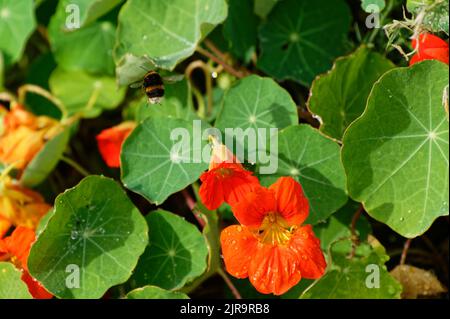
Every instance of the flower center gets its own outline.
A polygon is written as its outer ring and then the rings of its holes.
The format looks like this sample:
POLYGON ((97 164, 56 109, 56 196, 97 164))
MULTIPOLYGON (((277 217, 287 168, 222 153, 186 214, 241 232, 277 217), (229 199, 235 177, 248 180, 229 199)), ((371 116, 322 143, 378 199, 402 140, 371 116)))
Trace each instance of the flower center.
POLYGON ((284 218, 280 214, 275 212, 270 212, 264 219, 259 230, 258 234, 260 242, 265 244, 278 245, 283 245, 287 243, 291 237, 292 233, 296 226, 290 226, 284 218))
POLYGON ((218 168, 216 172, 218 176, 222 178, 226 178, 232 176, 233 174, 233 169, 229 168, 218 168))

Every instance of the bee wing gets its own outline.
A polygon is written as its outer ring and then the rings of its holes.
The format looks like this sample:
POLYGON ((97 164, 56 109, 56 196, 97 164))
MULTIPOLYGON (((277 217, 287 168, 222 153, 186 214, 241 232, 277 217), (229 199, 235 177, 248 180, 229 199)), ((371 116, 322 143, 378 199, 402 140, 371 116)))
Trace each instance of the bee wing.
POLYGON ((174 83, 180 81, 184 78, 184 75, 182 74, 174 74, 176 75, 171 75, 163 77, 164 82, 169 83, 174 83))
POLYGON ((138 88, 142 87, 142 80, 141 80, 137 82, 135 82, 131 84, 130 85, 131 88, 138 88))

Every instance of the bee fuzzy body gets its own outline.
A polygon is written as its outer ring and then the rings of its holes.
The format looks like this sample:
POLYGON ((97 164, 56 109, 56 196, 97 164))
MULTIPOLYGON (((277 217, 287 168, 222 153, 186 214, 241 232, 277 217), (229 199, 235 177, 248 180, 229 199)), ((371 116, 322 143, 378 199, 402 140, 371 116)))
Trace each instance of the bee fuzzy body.
POLYGON ((164 95, 165 90, 164 89, 164 85, 162 77, 155 71, 149 71, 144 77, 143 84, 143 88, 147 96, 150 103, 153 104, 160 103, 164 95))

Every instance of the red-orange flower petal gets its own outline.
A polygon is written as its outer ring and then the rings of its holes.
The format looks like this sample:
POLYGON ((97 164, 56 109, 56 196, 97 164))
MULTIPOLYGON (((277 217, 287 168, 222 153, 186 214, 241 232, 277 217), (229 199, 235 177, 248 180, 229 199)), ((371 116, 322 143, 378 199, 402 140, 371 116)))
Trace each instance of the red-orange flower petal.
POLYGON ((304 195, 301 185, 291 177, 281 177, 272 185, 271 185, 269 189, 275 192, 275 197, 277 201, 277 212, 281 214, 291 225, 298 225, 304 222, 308 216, 309 212, 309 204, 307 199, 304 195))
POLYGON ((299 282, 302 276, 298 266, 298 258, 295 253, 285 246, 275 246, 259 244, 259 247, 256 254, 253 256, 248 273, 250 281, 255 288, 260 292, 266 294, 272 293, 276 295, 282 295, 299 282))
POLYGON ((230 274, 237 278, 244 278, 248 277, 248 269, 254 254, 256 253, 257 241, 251 232, 245 227, 234 225, 235 226, 230 226, 223 230, 220 237, 223 257, 226 269, 230 274))
POLYGON ((1 250, 6 250, 6 253, 16 258, 20 263, 21 268, 27 270, 27 261, 31 245, 35 240, 35 233, 32 229, 25 227, 18 226, 13 232, 11 236, 7 237, 2 240, 3 244, 2 246, 5 248, 1 250))
POLYGON ((120 167, 120 154, 123 143, 128 136, 134 128, 136 126, 134 122, 124 122, 117 126, 104 130, 99 134, 96 137, 97 142, 100 153, 103 159, 109 167, 115 168, 120 167))
POLYGON ((311 225, 307 225, 296 230, 289 244, 290 249, 296 254, 299 261, 300 270, 303 278, 312 279, 320 278, 324 274, 326 267, 326 262, 320 246, 320 242, 313 232, 311 225))
POLYGON ((413 39, 412 44, 413 48, 417 49, 417 53, 414 55, 410 61, 410 65, 425 60, 435 59, 445 63, 449 65, 449 46, 447 42, 436 36, 428 33, 424 33, 419 36, 419 40, 413 39))
POLYGON ((31 275, 26 271, 24 271, 21 277, 22 281, 23 281, 27 284, 29 292, 33 297, 35 299, 50 299, 54 296, 46 290, 38 281, 31 277, 31 275))
POLYGON ((232 210, 237 220, 243 225, 248 227, 257 228, 262 224, 264 218, 268 213, 276 211, 276 201, 275 197, 274 192, 268 189, 262 187, 260 187, 249 193, 239 201, 236 205, 232 206, 232 210))
POLYGON ((244 170, 240 164, 232 163, 221 163, 211 170, 202 174, 200 178, 202 182, 199 193, 203 203, 208 209, 212 210, 216 209, 224 202, 233 205, 240 201, 244 195, 252 191, 257 187, 259 187, 259 180, 249 172, 244 170))

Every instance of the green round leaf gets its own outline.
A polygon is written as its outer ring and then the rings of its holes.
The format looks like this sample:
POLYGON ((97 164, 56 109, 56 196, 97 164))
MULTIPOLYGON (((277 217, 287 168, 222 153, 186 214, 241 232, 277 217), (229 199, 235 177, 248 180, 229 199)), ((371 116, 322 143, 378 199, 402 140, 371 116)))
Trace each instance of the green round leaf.
POLYGON ((332 251, 332 264, 328 269, 325 275, 302 294, 301 299, 399 299, 402 288, 400 284, 390 275, 386 268, 385 263, 390 258, 386 254, 383 247, 373 248, 366 244, 358 247, 356 255, 352 258, 348 258, 348 253, 341 253, 332 251))
POLYGON ((154 286, 144 286, 146 287, 136 289, 130 292, 126 295, 126 299, 190 299, 186 294, 178 292, 174 292, 170 291, 154 286))
MULTIPOLYGON (((253 75, 236 82, 227 92, 224 97, 221 110, 215 122, 215 127, 219 129, 231 138, 235 138, 236 132, 226 132, 227 128, 234 129, 241 129, 246 133, 248 129, 252 129, 257 136, 257 129, 266 129, 266 138, 269 140, 271 133, 268 129, 273 128, 281 129, 294 124, 298 124, 297 110, 296 105, 286 90, 280 87, 276 82, 269 78, 264 78, 253 75)), ((245 147, 249 156, 257 152, 256 148, 260 142, 246 145, 241 145, 246 141, 238 140, 235 142, 241 147, 245 147)))
POLYGON ((347 34, 349 30, 351 18, 350 10, 343 0, 318 0, 314 1, 304 0, 284 0, 277 3, 260 30, 259 36, 261 43, 261 54, 258 64, 259 68, 268 74, 280 80, 291 79, 309 87, 315 76, 328 70, 332 65, 333 60, 344 53, 346 49, 347 34))
MULTIPOLYGON (((92 73, 96 73, 110 75, 114 75, 114 61, 112 57, 112 51, 115 41, 115 26, 107 21, 97 22, 86 27, 73 31, 67 31, 61 30, 61 26, 66 20, 60 21, 56 17, 51 22, 49 29, 49 35, 54 55, 56 60, 61 67, 68 70, 83 70, 92 73)), ((65 19, 65 12, 62 19, 65 19)))
POLYGON ((55 15, 52 18, 49 25, 49 37, 55 58, 59 65, 65 69, 72 70, 83 70, 92 73, 97 73, 109 75, 114 75, 114 61, 112 56, 112 52, 115 44, 115 25, 107 21, 95 22, 95 20, 116 6, 121 0, 63 0, 59 2, 55 15), (77 14, 79 14, 79 19, 75 19, 77 14))
POLYGON ((108 178, 97 176, 89 176, 83 180, 75 187, 58 196, 55 202, 54 213, 32 247, 28 261, 29 272, 43 284, 48 291, 60 298, 100 298, 110 287, 124 282, 129 278, 148 242, 148 230, 145 220, 117 183, 108 178))
POLYGON ((110 110, 116 108, 122 101, 125 95, 125 88, 118 89, 114 78, 110 77, 90 75, 81 71, 65 71, 59 68, 51 74, 49 82, 52 93, 62 101, 65 107, 66 116, 70 116, 80 112, 85 117, 89 118, 98 116, 104 109, 110 110))
POLYGON ((27 40, 36 26, 36 22, 34 14, 34 5, 32 0, 24 0, 20 1, 14 0, 0 0, 0 51, 2 51, 5 65, 9 65, 17 61, 21 57, 27 40))
POLYGON ((105 14, 111 10, 124 0, 61 0, 59 6, 64 8, 70 4, 79 6, 80 18, 80 25, 83 26, 88 24, 94 21, 105 14))
POLYGON ((381 55, 363 46, 351 55, 337 60, 332 70, 327 74, 316 78, 312 85, 310 97, 308 101, 308 106, 310 111, 320 116, 321 120, 321 124, 320 131, 329 136, 341 141, 344 132, 349 125, 358 117, 362 114, 366 106, 367 100, 373 85, 380 77, 383 74, 394 67, 393 63, 381 55))
POLYGON ((326 219, 346 203, 348 198, 345 191, 345 175, 344 170, 340 161, 340 148, 335 142, 323 136, 315 129, 307 125, 299 125, 289 127, 278 133, 278 152, 274 155, 278 157, 278 169, 275 175, 262 175, 261 180, 265 185, 269 185, 275 182, 280 176, 291 176, 300 182, 306 197, 308 198, 310 206, 310 213, 308 218, 305 223, 310 224, 315 224, 326 219))
POLYGON ((28 187, 35 187, 45 180, 57 165, 66 148, 70 138, 70 128, 65 128, 62 132, 57 135, 47 142, 44 146, 28 165, 21 176, 20 183, 28 187))
MULTIPOLYGON (((352 235, 350 227, 351 227, 353 217, 359 208, 361 204, 350 200, 346 204, 334 214, 324 223, 319 224, 314 228, 314 232, 320 240, 322 249, 326 252, 337 242, 345 238, 350 239, 352 235)), ((355 231, 360 241, 363 242, 367 240, 368 236, 371 232, 371 226, 367 219, 363 216, 360 216, 355 225, 355 231)), ((334 251, 339 250, 335 244, 334 251)))
POLYGON ((8 262, 0 262, 0 299, 32 299, 32 297, 28 290, 27 284, 21 280, 22 272, 16 269, 14 265, 8 262))
POLYGON ((227 6, 225 0, 195 0, 191 1, 179 0, 130 0, 125 3, 119 14, 119 24, 117 36, 118 42, 115 52, 117 65, 127 55, 132 55, 136 57, 146 56, 158 67, 166 69, 173 69, 177 63, 193 54, 200 39, 216 25, 225 19, 227 12, 227 6))
POLYGON ((348 128, 343 140, 342 158, 348 178, 348 190, 351 197, 363 203, 366 210, 372 217, 386 224, 403 236, 412 238, 424 233, 438 216, 448 215, 448 195, 449 191, 448 162, 448 136, 449 124, 442 100, 444 89, 448 84, 448 66, 438 61, 425 61, 408 68, 398 68, 388 72, 376 83, 369 98, 366 110, 361 117, 348 128))
MULTIPOLYGON (((202 151, 206 144, 201 135, 201 128, 195 130, 193 122, 167 117, 169 118, 148 118, 134 129, 123 145, 121 155, 122 181, 127 188, 144 196, 150 201, 158 205, 165 201, 169 196, 183 189, 198 179, 202 172, 208 168, 208 163, 202 160, 202 151)), ((194 123, 200 124, 200 121, 194 123)))
POLYGON ((149 229, 149 245, 144 253, 141 257, 132 277, 131 282, 133 286, 155 285, 165 289, 178 289, 202 274, 207 269, 207 263, 208 249, 204 237, 196 227, 177 215, 161 210, 159 210, 151 213, 146 217, 149 229))

